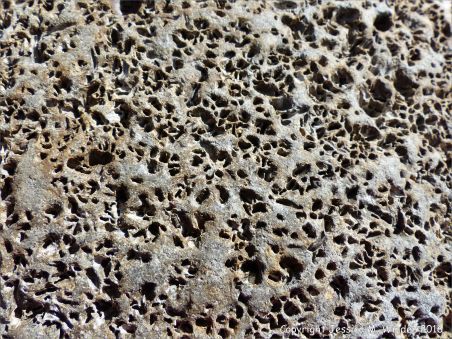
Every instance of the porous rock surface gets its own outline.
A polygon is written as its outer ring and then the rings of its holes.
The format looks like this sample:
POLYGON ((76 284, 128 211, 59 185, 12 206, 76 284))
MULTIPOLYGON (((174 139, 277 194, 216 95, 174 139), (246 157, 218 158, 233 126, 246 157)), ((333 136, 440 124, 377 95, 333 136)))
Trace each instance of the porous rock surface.
POLYGON ((389 328, 427 325, 438 326, 429 336, 446 336, 452 320, 450 301, 450 263, 451 133, 451 45, 448 1, 243 1, 174 1, 4 0, 0 2, 0 188, 0 332, 4 338, 225 337, 281 338, 289 330, 325 326, 314 333, 299 333, 299 337, 334 337, 333 329, 348 329, 353 337, 401 337, 389 328), (378 326, 373 336, 365 332, 371 326, 378 326))

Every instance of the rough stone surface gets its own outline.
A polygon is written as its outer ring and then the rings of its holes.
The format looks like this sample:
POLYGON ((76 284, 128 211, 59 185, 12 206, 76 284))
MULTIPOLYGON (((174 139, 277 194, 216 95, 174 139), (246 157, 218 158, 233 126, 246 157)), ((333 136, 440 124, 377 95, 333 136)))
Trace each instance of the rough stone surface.
MULTIPOLYGON (((430 337, 449 337, 452 318, 450 302, 451 122, 450 1, 239 1, 1 0, 0 9, 0 331, 4 338, 227 337, 282 338, 288 331, 319 328, 316 333, 300 332, 299 337, 334 337, 333 329, 350 331, 353 338, 403 337, 392 329, 426 325, 436 326, 430 337), (378 327, 374 335, 366 332, 372 325, 378 327)), ((426 332, 411 335, 426 338, 426 332)))

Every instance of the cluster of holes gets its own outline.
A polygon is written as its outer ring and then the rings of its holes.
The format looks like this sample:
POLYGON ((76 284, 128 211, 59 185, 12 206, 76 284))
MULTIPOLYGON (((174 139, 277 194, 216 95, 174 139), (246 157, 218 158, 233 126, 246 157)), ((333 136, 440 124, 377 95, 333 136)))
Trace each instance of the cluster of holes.
POLYGON ((450 208, 448 198, 450 133, 448 125, 450 71, 440 57, 426 67, 425 52, 445 55, 451 27, 435 2, 421 8, 404 1, 384 8, 371 1, 347 4, 313 1, 240 2, 221 0, 208 2, 119 0, 115 10, 102 2, 77 1, 73 8, 63 1, 44 0, 38 16, 29 7, 33 1, 7 0, 0 3, 0 28, 7 33, 0 37, 0 56, 5 59, 5 69, 0 70, 0 85, 6 94, 0 98, 0 204, 0 273, 0 309, 14 313, 0 321, 0 332, 15 334, 9 318, 33 319, 34 326, 53 327, 64 337, 71 337, 73 329, 101 323, 114 335, 145 333, 157 328, 169 336, 187 338, 198 335, 278 337, 285 326, 303 326, 325 316, 340 328, 353 328, 369 317, 391 325, 416 320, 419 325, 448 325, 452 313, 445 300, 451 272, 450 255, 442 246, 447 236, 450 208), (97 28, 107 36, 91 44, 78 22, 97 28), (207 303, 197 291, 198 284, 210 291, 210 278, 221 293, 207 303), (431 23, 433 39, 425 31, 430 29, 410 12, 420 11, 431 23), (272 291, 263 307, 258 295, 264 286, 272 291), (48 18, 68 14, 75 18, 56 22, 48 18), (42 193, 37 207, 26 204, 42 193), (433 304, 424 302, 429 294, 436 296, 433 304), (255 19, 265 15, 265 28, 255 19), (316 6, 314 11, 303 10, 300 6, 316 6), (373 20, 364 20, 365 13, 373 13, 373 20), (35 78, 49 79, 34 86, 35 78), (325 309, 325 295, 332 296, 325 309), (38 164, 31 168, 29 158, 38 164))

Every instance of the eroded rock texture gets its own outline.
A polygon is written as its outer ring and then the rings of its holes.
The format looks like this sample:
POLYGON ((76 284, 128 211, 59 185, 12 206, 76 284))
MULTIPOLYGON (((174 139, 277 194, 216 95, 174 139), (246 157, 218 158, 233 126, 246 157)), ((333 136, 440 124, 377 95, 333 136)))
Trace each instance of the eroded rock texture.
POLYGON ((444 336, 452 321, 448 286, 451 271, 450 230, 451 71, 449 5, 447 1, 174 1, 2 0, 0 6, 0 141, 1 145, 0 256, 0 331, 5 338, 48 337, 232 337, 281 338, 285 329, 326 327, 309 337, 332 336, 331 328, 349 329, 355 337, 401 337, 388 328, 434 325, 443 330, 429 333, 433 337, 444 336), (374 335, 365 334, 368 326, 381 326, 374 335))

